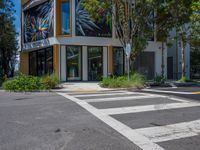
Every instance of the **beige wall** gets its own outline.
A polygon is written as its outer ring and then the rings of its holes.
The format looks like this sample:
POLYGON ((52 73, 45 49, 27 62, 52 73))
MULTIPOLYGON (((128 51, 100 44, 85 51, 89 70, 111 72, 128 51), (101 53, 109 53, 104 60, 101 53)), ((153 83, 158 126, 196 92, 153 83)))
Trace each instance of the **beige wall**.
POLYGON ((54 45, 53 48, 53 63, 54 71, 59 77, 59 71, 60 73, 59 69, 60 71, 60 66, 59 53, 59 45, 54 45))
POLYGON ((28 75, 29 73, 29 57, 28 52, 20 52, 20 72, 23 74, 28 75))
POLYGON ((21 5, 25 4, 25 3, 29 1, 27 0, 21 0, 21 5))

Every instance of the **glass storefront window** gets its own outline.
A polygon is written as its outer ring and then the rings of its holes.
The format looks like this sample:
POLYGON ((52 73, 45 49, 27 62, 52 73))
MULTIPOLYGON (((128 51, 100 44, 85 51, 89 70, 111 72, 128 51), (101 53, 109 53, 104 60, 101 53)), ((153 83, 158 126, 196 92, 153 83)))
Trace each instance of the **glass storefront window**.
POLYGON ((30 63, 29 67, 30 69, 28 70, 30 70, 29 74, 32 75, 36 76, 37 74, 37 53, 35 52, 31 52, 29 56, 29 65, 30 63))
POLYGON ((118 76, 122 76, 124 73, 124 52, 123 48, 113 48, 113 75, 118 76))
POLYGON ((98 81, 102 79, 103 73, 103 52, 102 47, 88 47, 88 77, 89 81, 98 81))
POLYGON ((81 56, 82 58, 81 51, 81 47, 79 46, 67 46, 67 55, 66 53, 67 57, 67 80, 71 81, 74 80, 81 80, 81 56))
POLYGON ((48 48, 47 50, 46 48, 46 74, 50 74, 53 73, 53 52, 52 48, 48 48))
POLYGON ((53 50, 51 46, 50 48, 48 48, 32 52, 29 53, 29 74, 35 76, 41 76, 47 74, 52 74, 53 72, 53 50))
POLYGON ((65 35, 69 35, 70 33, 70 0, 62 0, 62 34, 65 35))
POLYGON ((37 58, 38 66, 38 76, 41 76, 45 74, 45 50, 41 50, 39 51, 38 52, 38 60, 37 58))

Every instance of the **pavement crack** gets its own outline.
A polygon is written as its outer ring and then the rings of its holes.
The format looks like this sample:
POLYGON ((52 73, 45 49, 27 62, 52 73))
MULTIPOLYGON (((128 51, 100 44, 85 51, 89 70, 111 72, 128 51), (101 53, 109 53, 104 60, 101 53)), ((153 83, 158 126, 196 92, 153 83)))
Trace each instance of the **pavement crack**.
POLYGON ((150 123, 151 125, 156 126, 162 126, 162 125, 155 123, 150 123))

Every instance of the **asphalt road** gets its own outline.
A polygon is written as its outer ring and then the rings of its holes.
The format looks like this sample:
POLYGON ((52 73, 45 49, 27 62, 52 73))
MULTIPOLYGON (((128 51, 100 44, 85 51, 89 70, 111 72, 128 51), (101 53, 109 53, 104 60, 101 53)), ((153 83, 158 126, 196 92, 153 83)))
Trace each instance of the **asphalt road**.
POLYGON ((126 91, 111 91, 101 92, 79 93, 33 93, 29 94, 17 93, 10 93, 0 92, 0 150, 142 150, 200 150, 200 102, 188 99, 175 97, 172 95, 154 94, 151 92, 132 92, 126 91))
POLYGON ((135 146, 128 140, 110 127, 106 125, 98 119, 88 112, 73 102, 63 97, 56 94, 50 93, 40 93, 24 94, 8 93, 0 92, 0 150, 133 150, 135 146))
POLYGON ((146 150, 200 150, 200 142, 199 138, 200 128, 200 103, 196 101, 188 99, 175 97, 172 95, 154 94, 150 93, 123 91, 117 91, 115 92, 106 92, 92 93, 73 94, 61 93, 59 94, 76 103, 88 111, 92 114, 97 118, 121 134, 141 149, 146 150))

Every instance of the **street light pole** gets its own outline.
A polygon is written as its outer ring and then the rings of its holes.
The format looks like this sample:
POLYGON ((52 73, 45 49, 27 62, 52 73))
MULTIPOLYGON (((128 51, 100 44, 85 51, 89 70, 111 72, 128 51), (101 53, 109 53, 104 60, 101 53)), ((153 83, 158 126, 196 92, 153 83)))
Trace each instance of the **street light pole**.
POLYGON ((128 63, 127 61, 128 64, 127 65, 128 81, 130 81, 130 57, 131 49, 131 45, 132 44, 128 43, 126 45, 126 51, 125 49, 127 58, 128 63))

